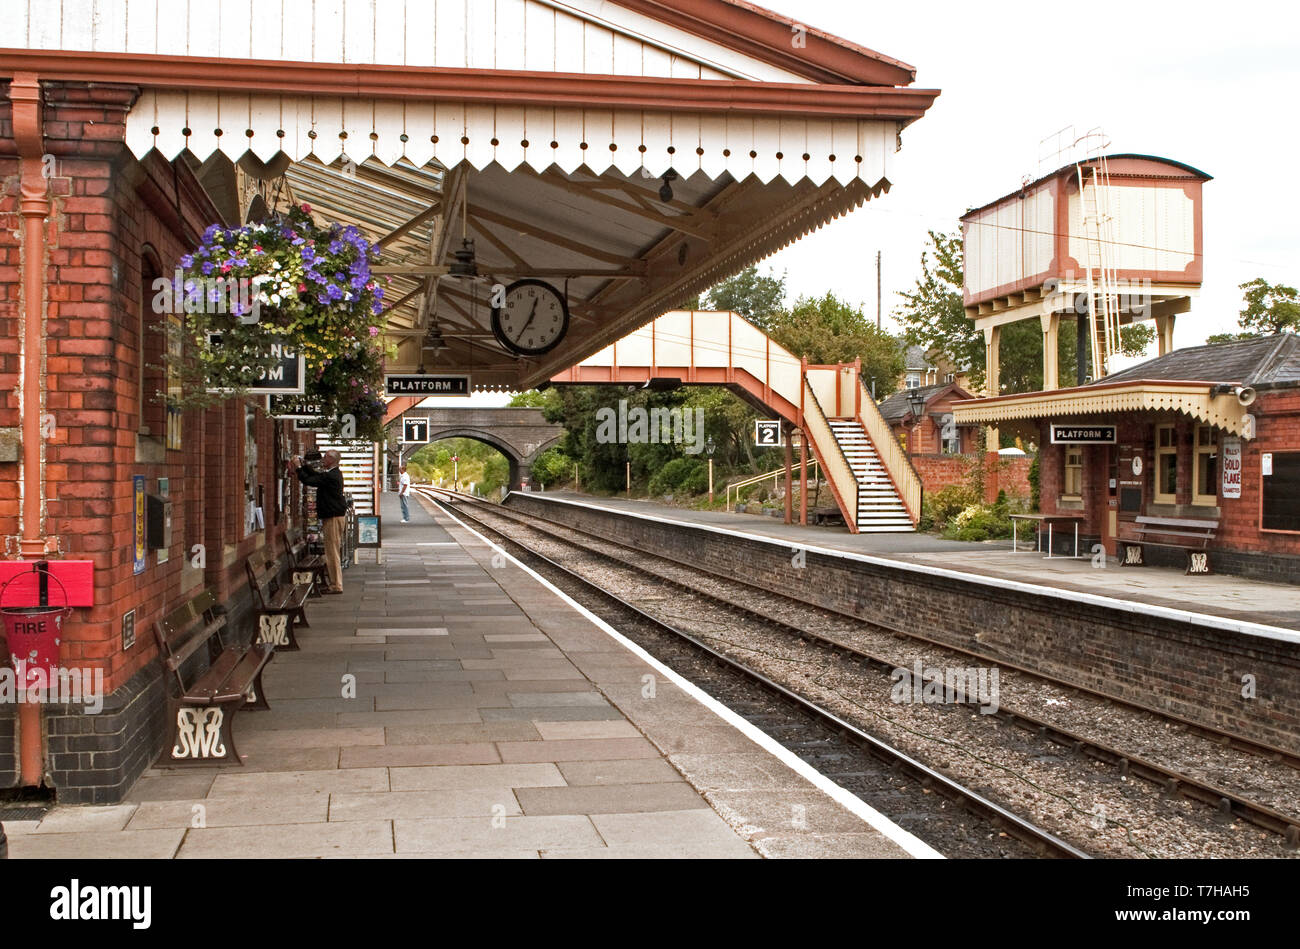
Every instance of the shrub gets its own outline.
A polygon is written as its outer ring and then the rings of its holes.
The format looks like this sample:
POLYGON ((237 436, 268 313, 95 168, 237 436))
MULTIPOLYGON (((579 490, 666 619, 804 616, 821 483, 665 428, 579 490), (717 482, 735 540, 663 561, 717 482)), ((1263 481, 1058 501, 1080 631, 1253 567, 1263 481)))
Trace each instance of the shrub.
POLYGON ((940 529, 946 528, 951 520, 968 508, 978 504, 978 497, 974 489, 966 485, 957 484, 946 486, 935 492, 927 494, 924 499, 921 525, 923 530, 940 529))
POLYGON ((1039 510, 1040 493, 1040 477, 1039 458, 1036 454, 1030 464, 1027 474, 1027 478, 1030 488, 1030 510, 1036 512, 1039 510))
POLYGON ((649 493, 653 496, 660 496, 683 490, 690 491, 686 483, 697 479, 698 474, 702 471, 706 491, 707 489, 707 469, 703 462, 689 458, 677 458, 666 462, 649 480, 649 493))

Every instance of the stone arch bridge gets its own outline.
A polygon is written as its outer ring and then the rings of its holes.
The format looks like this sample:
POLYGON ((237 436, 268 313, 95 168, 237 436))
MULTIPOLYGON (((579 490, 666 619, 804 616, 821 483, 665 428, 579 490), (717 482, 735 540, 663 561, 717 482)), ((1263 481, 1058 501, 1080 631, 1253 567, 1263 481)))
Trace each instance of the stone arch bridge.
POLYGON ((540 408, 504 407, 500 408, 410 408, 388 424, 388 441, 389 481, 396 482, 396 465, 409 459, 423 444, 405 444, 401 442, 404 429, 403 419, 424 418, 428 421, 429 443, 452 437, 470 438, 490 445, 505 456, 509 465, 509 483, 512 490, 518 490, 524 481, 531 483, 531 466, 540 454, 558 442, 565 432, 564 427, 546 421, 540 408))

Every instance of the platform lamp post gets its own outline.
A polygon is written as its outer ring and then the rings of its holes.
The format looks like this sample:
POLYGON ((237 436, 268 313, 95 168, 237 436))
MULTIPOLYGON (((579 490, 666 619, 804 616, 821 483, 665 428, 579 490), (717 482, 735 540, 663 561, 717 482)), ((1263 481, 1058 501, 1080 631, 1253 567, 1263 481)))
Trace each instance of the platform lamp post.
POLYGON ((714 439, 711 435, 707 437, 705 444, 705 449, 708 455, 708 490, 710 507, 712 507, 714 500, 714 482, 713 455, 716 449, 716 444, 714 439))
POLYGON ((922 420, 925 404, 925 397, 917 388, 908 391, 907 399, 913 420, 912 427, 911 444, 909 444, 907 454, 915 454, 915 442, 922 420))

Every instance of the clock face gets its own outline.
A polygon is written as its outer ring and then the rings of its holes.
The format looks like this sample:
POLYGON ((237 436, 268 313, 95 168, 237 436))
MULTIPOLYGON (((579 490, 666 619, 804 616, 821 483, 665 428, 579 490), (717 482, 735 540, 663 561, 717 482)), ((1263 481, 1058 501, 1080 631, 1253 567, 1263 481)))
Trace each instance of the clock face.
POLYGON ((517 281, 506 288, 501 308, 492 308, 492 324, 494 332, 500 342, 512 351, 526 355, 538 355, 553 349, 562 339, 567 331, 569 317, 566 303, 560 293, 549 284, 541 280, 529 278, 517 281))

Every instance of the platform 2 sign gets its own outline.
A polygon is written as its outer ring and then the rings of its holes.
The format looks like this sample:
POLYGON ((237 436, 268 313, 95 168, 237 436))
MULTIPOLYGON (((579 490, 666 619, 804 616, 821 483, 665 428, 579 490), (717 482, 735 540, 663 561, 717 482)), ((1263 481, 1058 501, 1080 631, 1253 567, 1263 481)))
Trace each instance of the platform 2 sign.
POLYGON ((1052 423, 1051 428, 1050 439, 1052 444, 1115 444, 1117 440, 1116 425, 1077 425, 1052 423))
POLYGON ((777 420, 755 420, 755 445, 760 448, 775 447, 781 447, 783 444, 781 436, 781 422, 777 420))
POLYGON ((403 423, 403 443, 410 444, 427 444, 429 440, 429 424, 427 418, 404 418, 403 423))
POLYGON ((385 393, 391 396, 470 396, 470 375, 450 375, 408 374, 406 375, 385 375, 385 393))

